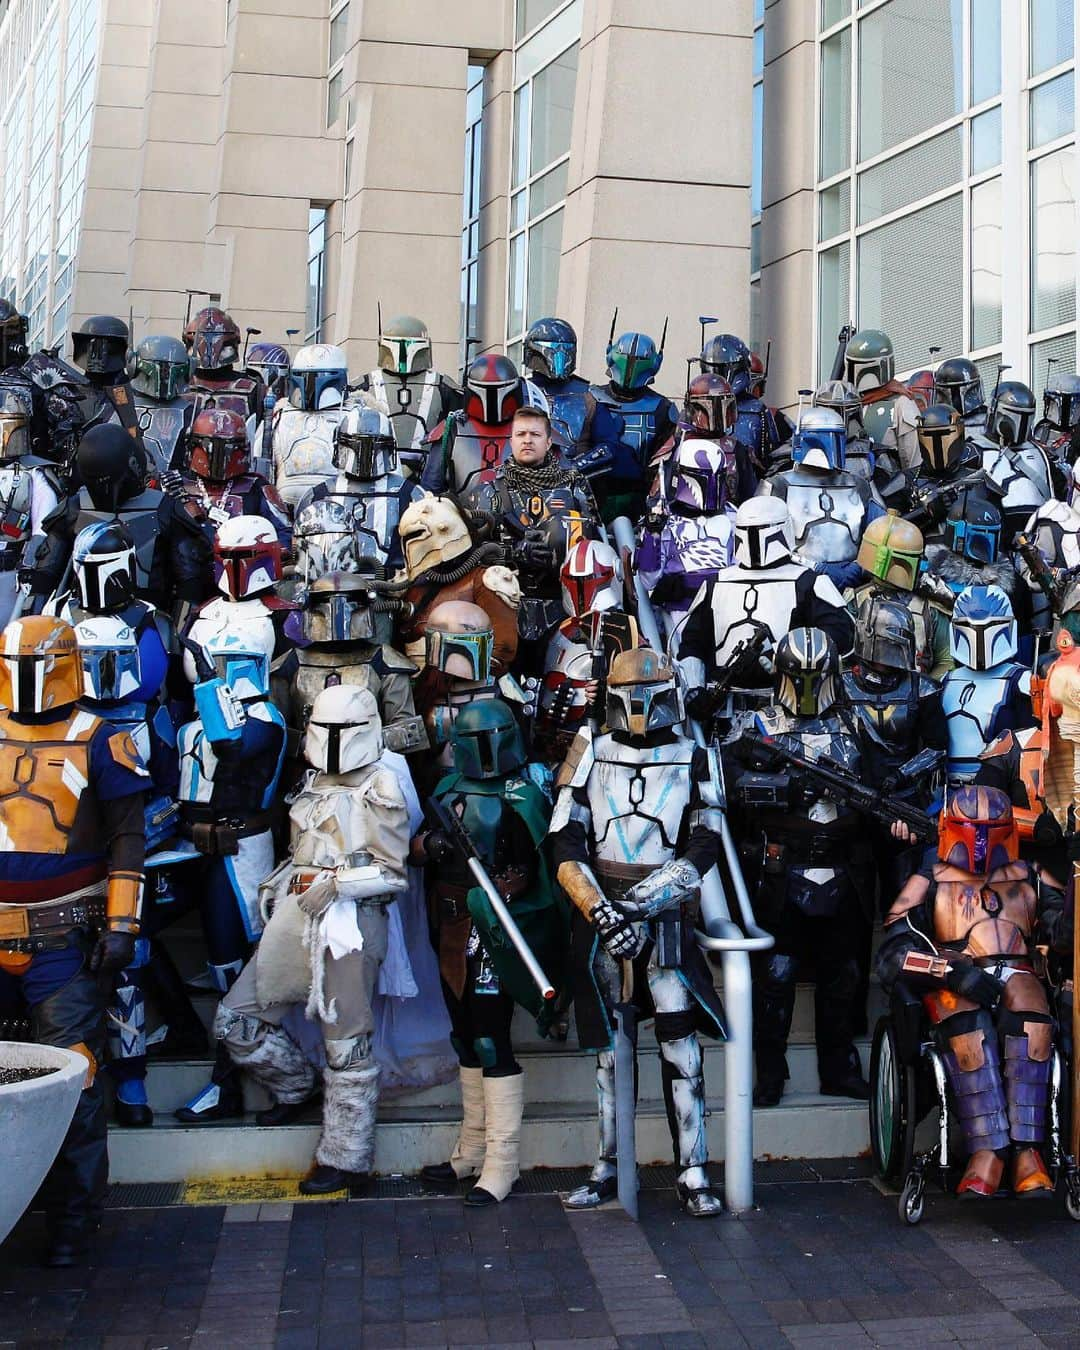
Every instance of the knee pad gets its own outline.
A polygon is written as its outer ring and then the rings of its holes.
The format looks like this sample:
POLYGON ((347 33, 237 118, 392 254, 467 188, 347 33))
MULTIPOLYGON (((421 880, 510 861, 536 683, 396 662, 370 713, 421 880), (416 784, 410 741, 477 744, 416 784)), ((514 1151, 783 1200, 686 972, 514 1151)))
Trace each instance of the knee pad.
POLYGON ((683 1039, 694 1034, 696 1030, 696 1017, 693 1009, 675 1012, 655 1013, 655 1033, 658 1043, 662 1044, 683 1039))
POLYGON ((993 1057, 997 1062, 997 1030, 989 1010, 980 1009, 954 1014, 933 1027, 933 1037, 940 1050, 954 1055, 960 1068, 968 1072, 982 1067, 986 1060, 985 1046, 991 1044, 995 1047, 993 1057))
POLYGON ((450 1039, 451 1046, 458 1060, 460 1066, 468 1068, 477 1068, 482 1067, 470 1044, 455 1034, 451 1034, 450 1039))
POLYGON ((371 1035, 364 1035, 343 1040, 325 1040, 326 1061, 329 1068, 336 1070, 365 1067, 371 1061, 371 1035))
POLYGON ((484 1069, 494 1068, 498 1060, 498 1055, 494 1040, 490 1037, 478 1037, 473 1040, 473 1049, 480 1066, 484 1069))

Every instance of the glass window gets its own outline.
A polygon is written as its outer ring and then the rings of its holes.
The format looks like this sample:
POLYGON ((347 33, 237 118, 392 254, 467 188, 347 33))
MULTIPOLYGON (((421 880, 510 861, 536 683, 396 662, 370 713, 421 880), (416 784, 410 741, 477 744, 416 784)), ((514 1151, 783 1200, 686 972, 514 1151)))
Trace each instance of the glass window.
POLYGON ((888 159, 859 175, 858 184, 858 220, 861 225, 960 182, 963 171, 963 128, 957 125, 936 137, 915 146, 888 159))
POLYGON ((1031 166, 1031 264, 1030 331, 1036 331, 1069 322, 1075 318, 1075 241, 1074 152, 1071 146, 1034 161, 1031 166))
POLYGON ((525 327, 524 319, 525 309, 525 234, 521 233, 513 237, 510 244, 509 277, 508 332, 514 334, 522 332, 525 327))
POLYGON ((825 179, 849 167, 850 158, 851 80, 851 30, 848 26, 821 44, 821 90, 819 179, 825 179))
POLYGON ((1030 95, 1029 120, 1030 148, 1034 149, 1071 132, 1074 124, 1074 73, 1070 71, 1033 89, 1030 95))
POLYGON ((483 85, 484 67, 478 64, 468 66, 467 85, 463 200, 461 283, 461 339, 463 356, 467 339, 477 334, 479 321, 480 255, 479 221, 482 202, 483 119, 483 85))
POLYGON ((999 165, 1001 161, 1001 107, 999 105, 972 119, 971 124, 971 174, 978 174, 999 165))
POLYGON ((308 280, 305 344, 321 341, 324 315, 324 297, 327 208, 314 206, 309 209, 308 280))
POLYGON ((760 222, 752 222, 750 232, 750 270, 752 275, 760 271, 761 264, 760 257, 760 246, 761 226, 760 222))
POLYGON ((850 179, 844 179, 819 193, 819 239, 824 240, 848 230, 850 225, 850 179))
POLYGON ((517 0, 515 22, 515 39, 519 40, 525 35, 530 32, 559 8, 566 0, 517 0))
POLYGON ((1029 40, 1030 62, 1030 74, 1034 76, 1073 57, 1073 0, 1029 0, 1030 26, 1029 40))
POLYGON ((532 226, 528 233, 528 301, 526 325, 554 312, 556 306, 562 238, 563 210, 559 209, 532 226))
POLYGON ((763 74, 764 62, 764 26, 755 29, 753 36, 753 44, 752 71, 755 78, 763 74))
POLYGON ((535 217, 541 215, 555 205, 565 199, 567 184, 569 161, 565 160, 536 181, 530 187, 530 216, 535 217))
POLYGON ((752 152, 753 156, 751 172, 751 215, 760 215, 762 210, 763 139, 763 84, 759 82, 753 85, 752 102, 752 152))
POLYGON ((576 44, 538 73, 533 81, 530 157, 530 172, 535 173, 569 151, 570 145, 578 53, 576 44))
POLYGON ((511 198, 510 229, 514 230, 524 226, 527 219, 527 190, 521 190, 511 198))
POLYGON ((512 182, 515 187, 527 180, 529 169, 529 139, 528 134, 531 85, 525 84, 515 92, 514 101, 513 165, 512 174, 512 182))
POLYGON ((343 83, 343 75, 340 70, 330 78, 327 85, 327 102, 326 123, 327 127, 332 126, 339 118, 343 83))
POLYGON ((343 57, 345 50, 349 6, 347 2, 331 17, 329 36, 329 68, 332 69, 343 57))
POLYGON ((1031 345, 1030 385, 1033 390, 1038 392, 1044 389, 1050 373, 1072 373, 1076 371, 1076 333, 1069 333, 1031 345))
POLYGON ((971 85, 970 102, 976 106, 1001 92, 1001 0, 971 0, 971 85))
POLYGON ((1002 238, 1002 180, 999 176, 974 188, 971 193, 971 348, 977 349, 999 343, 1002 335, 1002 279, 1003 261, 1002 238))
POLYGON ((849 301, 849 244, 845 242, 818 254, 818 379, 827 377, 835 355, 838 333, 850 318, 849 301))
POLYGON ((849 15, 851 11, 851 0, 822 0, 821 19, 821 28, 826 29, 849 15))
POLYGON ((962 76, 962 0, 892 0, 859 22, 859 72, 860 104, 858 117, 861 159, 869 158, 961 112, 965 103, 962 76))

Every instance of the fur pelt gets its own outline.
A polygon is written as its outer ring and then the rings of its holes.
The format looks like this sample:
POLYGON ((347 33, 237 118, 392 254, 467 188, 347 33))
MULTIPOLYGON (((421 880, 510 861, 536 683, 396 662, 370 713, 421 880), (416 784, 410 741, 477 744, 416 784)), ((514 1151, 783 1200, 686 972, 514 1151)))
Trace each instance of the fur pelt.
POLYGON ((249 1034, 254 1019, 238 1014, 231 1025, 226 1026, 224 1019, 215 1019, 215 1030, 220 1020, 223 1033, 221 1037, 234 1063, 245 1073, 266 1088, 277 1103, 297 1103, 306 1100, 314 1090, 316 1078, 314 1069, 299 1046, 282 1028, 263 1022, 258 1023, 254 1034, 249 1034))
POLYGON ((378 1098, 379 1068, 370 1064, 342 1069, 327 1068, 324 1073, 324 1096, 322 1133, 315 1155, 315 1162, 352 1173, 367 1173, 372 1169, 375 1147, 375 1128, 378 1098))

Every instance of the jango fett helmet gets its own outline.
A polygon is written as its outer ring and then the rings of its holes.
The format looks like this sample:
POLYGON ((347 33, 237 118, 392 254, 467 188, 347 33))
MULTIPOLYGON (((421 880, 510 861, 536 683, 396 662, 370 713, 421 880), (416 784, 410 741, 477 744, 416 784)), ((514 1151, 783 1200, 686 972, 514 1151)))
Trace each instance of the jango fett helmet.
POLYGON ((19 717, 60 711, 76 702, 82 694, 82 680, 75 633, 71 625, 60 619, 43 616, 32 616, 10 621, 0 634, 0 705, 19 717))
POLYGON ((0 371, 22 364, 29 356, 27 339, 28 329, 26 317, 7 299, 0 298, 0 371))
POLYGON ((894 509, 868 523, 864 530, 856 557, 858 563, 866 572, 905 592, 914 590, 918 577, 924 546, 924 538, 917 526, 899 516, 894 509))
POLYGON ((684 714, 682 696, 678 686, 674 669, 668 657, 647 647, 640 647, 618 654, 612 659, 606 683, 606 721, 611 732, 624 731, 633 739, 642 739, 654 732, 675 726, 682 721, 684 714))
POLYGON ((82 691, 85 698, 100 703, 121 703, 137 696, 142 682, 141 663, 137 637, 133 629, 119 616, 101 614, 86 617, 75 626, 82 677, 82 691))
POLYGON ((901 601, 881 594, 868 596, 861 602, 856 616, 854 652, 859 664, 879 673, 886 671, 912 673, 917 669, 915 628, 911 610, 901 601))
POLYGON ((214 545, 214 562, 215 580, 219 591, 230 600, 240 601, 270 590, 282 577, 282 549, 273 525, 261 516, 239 515, 226 520, 218 529, 214 545))
POLYGON ((1017 860, 1019 856, 1019 837, 1010 797, 1004 791, 991 787, 970 785, 959 788, 948 795, 939 820, 938 856, 942 861, 979 876, 985 876, 994 870, 1017 860))
POLYGON ((843 380, 828 380, 819 385, 813 395, 813 403, 815 407, 831 409, 843 418, 846 433, 849 440, 866 436, 862 402, 853 385, 843 380))
POLYGON ((775 695, 778 703, 790 713, 799 716, 818 716, 834 706, 840 695, 840 662, 836 647, 831 638, 819 628, 799 627, 785 635, 777 645, 774 655, 775 677, 775 695))
POLYGON ((395 471, 397 466, 396 444, 388 416, 383 410, 364 406, 354 406, 346 409, 333 434, 332 462, 342 474, 365 481, 373 481, 395 471))
POLYGON ((884 331, 873 329, 861 329, 853 334, 846 344, 844 363, 844 378, 860 396, 864 393, 889 384, 895 377, 895 359, 892 341, 884 331))
POLYGON ((998 507, 980 488, 965 490, 949 510, 945 525, 945 543, 950 550, 980 564, 995 563, 1000 550, 1002 530, 1002 516, 998 507))
POLYGON ((188 353, 180 339, 165 335, 152 335, 141 340, 132 354, 129 367, 133 389, 159 402, 169 402, 179 397, 187 387, 190 376, 190 363, 188 353))
POLYGON ((77 470, 96 510, 116 512, 123 503, 139 494, 146 487, 147 463, 145 453, 139 442, 117 423, 105 423, 90 427, 81 437, 76 454, 77 470))
POLYGON ((730 435, 734 430, 738 414, 735 393, 729 381, 714 373, 704 373, 696 376, 689 382, 683 405, 683 419, 698 437, 718 437, 730 435))
POLYGON ((244 418, 237 412, 215 407, 204 407, 195 417, 187 440, 187 463, 191 472, 201 479, 211 482, 222 483, 246 474, 250 467, 250 451, 244 418))
POLYGON ((333 571, 316 579, 306 591, 300 625, 303 637, 311 644, 370 642, 375 640, 375 598, 371 588, 372 577, 352 572, 333 571))
POLYGON ((557 381, 568 379, 576 370, 578 346, 577 336, 573 328, 567 321, 556 318, 541 318, 531 326, 525 336, 523 346, 523 364, 525 368, 545 378, 557 381))
POLYGON ((405 377, 432 369, 432 354, 429 330, 423 321, 411 315, 400 315, 392 318, 384 325, 380 323, 377 363, 382 370, 405 377))
POLYGON ((129 531, 120 521, 98 522, 85 526, 75 538, 72 555, 72 566, 81 605, 87 611, 97 614, 120 611, 131 603, 135 596, 137 580, 135 546, 129 531))
POLYGON ((90 379, 118 378, 125 372, 129 337, 128 325, 116 316, 98 315, 86 319, 80 327, 71 334, 73 361, 90 379))
POLYGON ((382 724, 375 696, 369 690, 353 685, 341 684, 325 688, 315 697, 305 735, 304 756, 314 768, 331 775, 346 774, 374 763, 380 756, 383 746, 382 724))
POLYGON ((924 471, 932 477, 943 476, 963 458, 965 447, 965 429, 959 413, 951 405, 935 402, 917 415, 915 424, 917 441, 924 471))
POLYGON ((844 470, 846 458, 846 431, 843 418, 833 409, 821 407, 812 407, 804 410, 800 416, 791 441, 793 462, 804 467, 835 471, 844 470))
POLYGON ((710 338, 703 346, 699 360, 701 373, 714 375, 728 382, 736 395, 747 393, 750 389, 752 370, 752 357, 747 344, 734 334, 722 333, 710 338))
POLYGON ((741 503, 736 513, 734 557, 738 566, 748 569, 770 568, 789 560, 793 546, 793 527, 788 509, 784 501, 774 496, 754 496, 741 503))
POLYGON ((967 586, 957 596, 950 622, 950 647, 952 657, 958 665, 974 670, 987 670, 1015 657, 1018 649, 1017 625, 1009 598, 1001 588, 995 585, 985 586, 967 586))
POLYGON ((652 384, 662 365, 663 350, 658 348, 650 336, 641 332, 627 332, 608 344, 606 351, 606 370, 611 383, 616 389, 627 394, 645 389, 652 384))
POLYGON ((986 409, 981 377, 975 363, 966 357, 956 357, 944 361, 936 368, 934 378, 934 402, 944 403, 954 408, 963 417, 975 414, 986 409))
POLYGON ((986 435, 1001 446, 1019 446, 1027 440, 1034 420, 1036 409, 1035 397, 1031 389, 1021 381, 1002 381, 997 386, 992 396, 986 423, 986 435))
POLYGON ((241 337, 238 326, 230 315, 219 307, 212 306, 199 310, 185 330, 185 343, 189 336, 192 364, 197 370, 209 372, 230 369, 238 360, 240 355, 241 337))
POLYGON ((1060 431, 1069 431, 1080 423, 1080 375, 1072 373, 1061 373, 1048 376, 1044 391, 1043 415, 1048 422, 1060 431))
POLYGON ((424 635, 426 664, 431 669, 452 677, 478 683, 487 682, 491 676, 494 642, 492 620, 484 609, 468 601, 445 601, 433 607, 428 616, 424 635))
POLYGON ((516 771, 527 761, 521 730, 510 707, 500 698, 475 700, 462 709, 454 720, 451 735, 451 743, 455 770, 465 778, 481 780, 499 778, 516 771))
POLYGON ((256 630, 249 624, 230 632, 224 629, 211 633, 201 645, 204 655, 213 668, 214 674, 228 685, 234 696, 243 702, 267 697, 270 689, 270 669, 273 656, 274 639, 271 630, 256 630))
POLYGON ((30 453, 33 418, 33 397, 30 386, 21 384, 0 385, 0 462, 15 461, 30 453))
POLYGON ((289 402, 295 408, 306 411, 316 411, 339 407, 346 397, 348 382, 347 360, 344 351, 338 346, 330 344, 313 344, 300 349, 292 363, 289 378, 289 402))
POLYGON ((611 546, 601 541, 581 539, 570 548, 560 570, 560 581, 564 608, 569 616, 583 618, 591 613, 617 609, 622 602, 622 582, 621 569, 617 553, 611 546))

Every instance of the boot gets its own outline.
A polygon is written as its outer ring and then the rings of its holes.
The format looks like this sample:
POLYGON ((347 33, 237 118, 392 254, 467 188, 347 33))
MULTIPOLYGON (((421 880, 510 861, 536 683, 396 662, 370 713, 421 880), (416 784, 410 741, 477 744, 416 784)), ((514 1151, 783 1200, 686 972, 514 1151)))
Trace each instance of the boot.
POLYGON ((366 1173, 348 1172, 333 1166, 317 1163, 312 1164, 307 1175, 298 1183, 298 1190, 304 1195, 324 1195, 347 1191, 353 1197, 361 1196, 369 1190, 370 1178, 366 1173))
POLYGON ((753 1033, 757 1074, 753 1102, 757 1107, 774 1107, 780 1103, 788 1075, 786 1059, 787 1042, 794 1009, 798 963, 792 955, 770 952, 761 963, 756 963, 753 985, 753 1033))
POLYGON ((288 1125, 300 1120, 318 1098, 320 1094, 316 1090, 311 1096, 299 1102, 275 1102, 269 1107, 256 1112, 254 1117, 256 1125, 263 1127, 272 1127, 288 1125))
POLYGON ((456 1144, 448 1162, 422 1167, 420 1175, 422 1183, 438 1187, 456 1187, 457 1180, 478 1175, 484 1163, 485 1143, 485 1112, 482 1068, 462 1065, 459 1069, 463 1116, 456 1144))
POLYGON ((1028 1198, 1040 1197, 1053 1194, 1054 1186, 1039 1151, 1031 1146, 1015 1150, 1012 1165, 1012 1178, 1011 1182, 1013 1193, 1019 1197, 1028 1198))
POLYGON ((223 1041, 218 1041, 216 1050, 215 1061, 210 1082, 173 1113, 175 1118, 182 1123, 199 1125, 227 1119, 243 1117, 244 1107, 240 1076, 223 1041))
MULTIPOLYGON (((614 1052, 606 1049, 597 1055, 596 1084, 597 1088, 599 1137, 598 1158, 587 1183, 569 1193, 564 1202, 568 1209, 592 1209, 617 1197, 617 1148, 614 1087, 614 1052)), ((637 1063, 635 1055, 635 1090, 637 1083, 637 1063)))
POLYGON ((524 1096, 524 1074, 519 1072, 508 1076, 483 1078, 485 1118, 485 1148, 484 1165, 475 1187, 465 1196, 464 1203, 471 1207, 489 1205, 505 1199, 519 1175, 520 1138, 524 1096))
POLYGON ((120 1082, 116 1088, 114 1107, 114 1117, 117 1124, 133 1128, 147 1128, 153 1125, 154 1117, 148 1101, 144 1079, 139 1078, 120 1082))
POLYGON ((318 1184, 318 1167, 333 1169, 348 1178, 361 1175, 365 1180, 373 1165, 375 1146, 375 1127, 378 1098, 379 1068, 368 1060, 361 1060, 341 1068, 327 1067, 324 1073, 324 1096, 322 1132, 315 1154, 315 1167, 301 1186, 303 1193, 320 1193, 303 1187, 318 1184))
POLYGON ((974 1152, 969 1159, 967 1167, 957 1189, 957 1196, 976 1198, 988 1198, 996 1194, 1000 1187, 1004 1169, 1003 1161, 997 1153, 988 1149, 981 1149, 974 1152))
POLYGON ((819 1051, 820 1090, 823 1095, 868 1101, 870 1096, 869 1084, 863 1076, 860 1059, 853 1045, 840 1050, 819 1051))
POLYGON ((205 1027, 195 1011, 187 994, 182 977, 165 948, 157 940, 151 940, 149 958, 142 972, 145 991, 167 1025, 166 1035, 151 1050, 152 1054, 165 1058, 196 1058, 206 1053, 209 1046, 209 1038, 205 1027))
POLYGON ((676 1165, 679 1169, 677 1180, 677 1194, 687 1214, 693 1217, 714 1217, 723 1211, 723 1203, 711 1190, 706 1168, 708 1157, 706 1133, 706 1116, 702 1053, 698 1037, 693 1034, 660 1043, 663 1094, 676 1165))
POLYGON ((759 1052, 756 1058, 756 1080, 753 1095, 753 1107, 770 1108, 779 1105, 783 1095, 786 1082, 789 1076, 786 1057, 782 1055, 777 1063, 772 1056, 759 1052))

